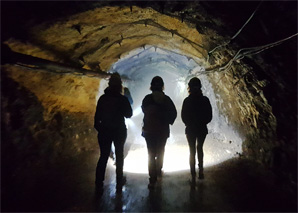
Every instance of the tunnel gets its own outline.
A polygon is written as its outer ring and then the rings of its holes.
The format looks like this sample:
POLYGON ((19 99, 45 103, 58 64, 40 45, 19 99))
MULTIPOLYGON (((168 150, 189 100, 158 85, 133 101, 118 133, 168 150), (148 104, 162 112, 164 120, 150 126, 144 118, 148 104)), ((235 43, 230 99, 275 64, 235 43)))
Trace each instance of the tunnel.
POLYGON ((47 1, 3 1, 1 5, 1 203, 1 211, 22 212, 26 211, 95 212, 125 211, 132 212, 148 211, 152 212, 171 211, 208 212, 213 211, 292 212, 297 210, 297 1, 246 1, 100 1, 96 2, 70 1, 53 2, 47 1), (97 140, 97 133, 93 126, 97 101, 107 87, 109 78, 115 72, 120 74, 124 87, 129 88, 133 101, 133 116, 125 121, 128 133, 125 145, 124 171, 127 177, 127 183, 120 194, 115 193, 115 164, 111 156, 108 163, 104 192, 101 197, 94 193, 95 169, 100 153, 97 140), (165 150, 164 177, 155 191, 147 190, 148 176, 148 157, 145 140, 141 135, 143 116, 141 105, 143 98, 150 93, 150 81, 155 76, 161 76, 165 84, 164 92, 173 100, 177 110, 177 118, 171 127, 165 150), (198 182, 195 188, 189 186, 189 149, 185 134, 185 126, 181 119, 182 102, 188 95, 187 84, 192 77, 201 78, 203 95, 208 97, 212 106, 213 119, 208 125, 208 134, 204 143, 205 179, 198 182))
MULTIPOLYGON (((171 96, 177 108, 178 114, 177 119, 172 127, 171 136, 168 142, 164 170, 169 171, 184 170, 188 169, 188 146, 185 142, 185 127, 181 119, 180 113, 183 101, 183 97, 187 97, 187 83, 189 80, 189 72, 191 71, 203 69, 200 65, 187 57, 152 46, 147 46, 136 50, 120 60, 112 66, 111 73, 116 72, 130 79, 124 83, 130 89, 134 102, 133 106, 134 112, 133 118, 127 119, 128 129, 132 133, 128 135, 127 144, 131 143, 130 152, 126 159, 126 166, 128 171, 142 172, 146 173, 148 169, 143 167, 144 164, 147 165, 146 149, 141 134, 142 118, 141 107, 143 96, 148 93, 150 85, 149 84, 152 78, 157 75, 162 77, 165 82, 165 93, 171 96), (135 157, 139 159, 140 168, 134 162, 135 157), (142 161, 140 157, 136 157, 135 155, 146 157, 142 161), (176 160, 176 155, 180 155, 180 159, 176 160), (139 147, 145 147, 142 149, 139 147), (150 63, 147 62, 149 59, 150 63)), ((235 130, 229 126, 224 117, 219 114, 218 109, 214 107, 213 114, 213 120, 209 127, 208 142, 205 147, 205 166, 213 165, 227 159, 242 153, 241 144, 242 146, 242 140, 235 130), (220 140, 221 146, 215 146, 220 140)), ((201 79, 203 83, 203 90, 210 98, 212 105, 216 106, 216 98, 210 83, 203 75, 201 79)), ((103 88, 107 88, 106 84, 103 88)))

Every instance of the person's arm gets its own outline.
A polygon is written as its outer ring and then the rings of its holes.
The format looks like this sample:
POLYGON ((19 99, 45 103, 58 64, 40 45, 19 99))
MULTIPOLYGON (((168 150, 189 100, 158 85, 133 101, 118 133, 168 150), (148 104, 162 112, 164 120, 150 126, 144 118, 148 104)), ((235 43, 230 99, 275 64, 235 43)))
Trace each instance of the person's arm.
POLYGON ((190 124, 191 118, 192 114, 191 116, 190 103, 187 97, 183 102, 181 113, 181 117, 184 124, 187 126, 190 124))
POLYGON ((133 100, 129 90, 126 86, 124 89, 124 96, 127 97, 128 100, 131 105, 133 104, 133 100))
POLYGON ((96 110, 94 118, 94 127, 98 132, 99 130, 99 125, 101 120, 101 116, 100 113, 101 115, 100 108, 101 103, 101 99, 100 97, 97 103, 96 110))
POLYGON ((209 99, 206 97, 204 97, 204 102, 203 119, 205 124, 208 124, 212 119, 212 109, 209 99))
POLYGON ((169 97, 168 100, 167 113, 168 117, 167 115, 167 120, 169 124, 173 125, 174 122, 177 116, 177 111, 175 106, 173 102, 169 97))
POLYGON ((132 109, 130 104, 127 98, 128 97, 123 96, 123 113, 124 117, 128 118, 132 117, 132 109))
POLYGON ((145 97, 142 102, 141 108, 142 108, 143 113, 146 113, 146 109, 149 104, 149 96, 148 95, 146 96, 145 97))

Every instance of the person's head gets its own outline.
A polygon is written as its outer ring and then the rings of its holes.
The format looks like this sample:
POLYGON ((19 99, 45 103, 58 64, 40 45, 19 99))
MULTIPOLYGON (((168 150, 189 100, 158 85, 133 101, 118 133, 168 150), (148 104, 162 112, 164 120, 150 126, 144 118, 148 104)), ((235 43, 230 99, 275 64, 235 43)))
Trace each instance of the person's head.
POLYGON ((151 84, 150 90, 153 91, 162 91, 164 87, 164 83, 162 78, 160 76, 156 76, 152 79, 151 84))
POLYGON ((108 86, 109 84, 109 88, 113 90, 121 93, 122 89, 122 83, 120 75, 116 72, 117 73, 113 73, 110 78, 109 81, 108 86))
POLYGON ((188 84, 189 88, 189 93, 201 93, 201 82, 199 78, 195 77, 193 77, 189 82, 188 84))

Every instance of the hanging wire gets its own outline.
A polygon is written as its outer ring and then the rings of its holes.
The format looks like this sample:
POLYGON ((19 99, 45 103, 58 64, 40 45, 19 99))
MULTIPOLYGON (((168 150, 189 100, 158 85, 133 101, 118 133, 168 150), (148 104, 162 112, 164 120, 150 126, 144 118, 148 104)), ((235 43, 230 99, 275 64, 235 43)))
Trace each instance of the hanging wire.
POLYGON ((210 51, 208 52, 208 56, 209 55, 217 49, 221 47, 223 47, 227 45, 240 34, 240 33, 249 22, 255 14, 258 9, 260 6, 262 2, 262 0, 258 5, 254 11, 248 19, 244 24, 236 33, 229 41, 223 44, 216 47, 210 51))
POLYGON ((217 68, 209 69, 211 70, 205 69, 207 70, 199 73, 208 73, 217 71, 220 72, 229 70, 232 65, 234 61, 242 59, 246 56, 249 56, 257 54, 265 50, 281 44, 282 43, 296 36, 298 36, 298 33, 295 34, 281 40, 275 42, 260 46, 248 48, 243 48, 237 51, 237 52, 234 56, 228 63, 221 67, 217 68))

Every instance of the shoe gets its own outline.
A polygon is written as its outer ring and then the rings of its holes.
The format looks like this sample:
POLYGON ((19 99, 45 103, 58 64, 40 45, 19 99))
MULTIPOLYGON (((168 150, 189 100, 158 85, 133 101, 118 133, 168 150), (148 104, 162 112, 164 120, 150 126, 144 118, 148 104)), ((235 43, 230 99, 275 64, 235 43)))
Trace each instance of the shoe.
POLYGON ((190 186, 194 187, 196 184, 196 176, 191 176, 193 177, 189 179, 190 186))
POLYGON ((162 170, 158 172, 157 173, 157 181, 162 181, 163 176, 164 174, 162 170))
POLYGON ((124 176, 118 180, 117 178, 117 186, 118 184, 121 185, 125 185, 127 181, 126 176, 124 176))
POLYGON ((101 195, 103 192, 103 182, 99 182, 101 183, 96 183, 95 188, 95 190, 96 194, 101 195))
POLYGON ((149 183, 148 185, 148 189, 154 189, 155 187, 155 182, 153 183, 149 183))
POLYGON ((164 173, 163 170, 159 170, 157 173, 157 177, 161 178, 162 177, 164 173))
POLYGON ((96 188, 103 188, 103 184, 104 186, 103 182, 96 182, 95 184, 96 188))
POLYGON ((123 184, 124 185, 125 185, 127 181, 126 177, 124 175, 122 178, 118 180, 117 178, 116 191, 118 192, 122 191, 123 184))
POLYGON ((197 178, 201 179, 204 179, 204 173, 203 172, 199 172, 199 177, 197 178))
POLYGON ((116 193, 122 193, 122 185, 116 185, 116 193))

